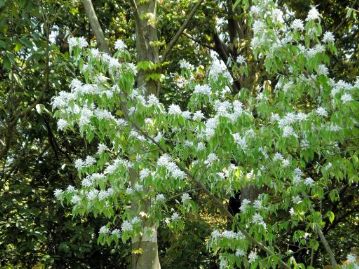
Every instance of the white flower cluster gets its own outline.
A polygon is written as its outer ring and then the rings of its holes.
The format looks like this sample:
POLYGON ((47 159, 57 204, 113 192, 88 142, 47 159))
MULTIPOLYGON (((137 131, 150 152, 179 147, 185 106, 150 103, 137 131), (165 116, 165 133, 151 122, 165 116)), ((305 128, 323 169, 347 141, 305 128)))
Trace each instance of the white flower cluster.
POLYGON ((126 44, 121 40, 116 40, 115 45, 116 46, 114 46, 116 50, 121 51, 125 51, 127 48, 126 44))
POLYGON ((194 90, 193 93, 194 94, 200 94, 209 96, 211 93, 211 87, 209 85, 205 84, 203 85, 196 85, 194 90))
POLYGON ((240 136, 240 134, 239 133, 235 133, 233 134, 232 135, 234 140, 236 144, 238 144, 240 148, 244 151, 246 151, 248 147, 247 143, 246 138, 245 136, 240 136))
POLYGON ((204 165, 205 164, 208 166, 212 165, 214 162, 218 160, 218 158, 216 154, 215 153, 211 153, 206 157, 208 158, 204 161, 204 165))
POLYGON ((183 69, 190 70, 190 71, 194 69, 194 66, 184 59, 183 59, 179 61, 180 68, 183 69))
POLYGON ((108 174, 112 174, 121 166, 122 166, 127 169, 132 167, 132 163, 130 161, 121 159, 117 159, 113 161, 113 163, 108 165, 104 171, 105 176, 106 175, 108 174))
POLYGON ((281 161, 283 167, 288 167, 290 165, 290 161, 287 159, 285 159, 281 153, 278 152, 274 154, 273 161, 281 161))
POLYGON ((291 26, 293 30, 302 31, 304 30, 304 25, 302 20, 300 19, 296 19, 292 22, 291 26))
POLYGON ((178 167, 172 160, 169 155, 165 154, 164 154, 157 160, 157 164, 159 167, 163 167, 167 170, 168 170, 172 177, 176 178, 177 179, 184 179, 186 176, 185 172, 184 172, 178 168, 178 167))
POLYGON ((263 219, 263 218, 259 213, 255 213, 253 216, 252 221, 253 224, 255 224, 263 226, 264 230, 265 229, 267 228, 266 224, 263 219))
POLYGON ((70 37, 68 40, 68 42, 70 49, 74 47, 76 47, 83 48, 88 46, 88 43, 84 37, 77 37, 79 38, 74 37, 70 37))
POLYGON ((77 170, 81 170, 83 168, 91 166, 95 164, 96 163, 96 159, 95 158, 91 156, 87 156, 85 160, 79 159, 78 158, 75 162, 75 167, 77 170))
POLYGON ((321 15, 320 14, 315 6, 312 6, 309 12, 308 13, 306 20, 307 21, 312 21, 320 19, 321 15))
POLYGON ((245 65, 246 64, 246 60, 244 56, 242 55, 238 55, 236 60, 237 64, 241 65, 245 65))
POLYGON ((137 217, 132 218, 134 219, 127 221, 129 220, 125 220, 121 225, 121 228, 123 232, 131 232, 133 229, 133 225, 135 225, 139 223, 140 223, 140 219, 137 217))
POLYGON ((181 197, 181 200, 183 204, 184 204, 191 200, 191 196, 187 193, 183 193, 181 197))
POLYGON ((211 238, 214 240, 223 239, 221 238, 230 239, 234 239, 241 240, 245 238, 244 235, 240 231, 236 232, 235 232, 231 230, 226 230, 222 232, 218 231, 219 230, 214 230, 211 234, 211 238))
POLYGON ((209 73, 209 77, 215 80, 217 80, 219 76, 222 76, 227 79, 229 83, 231 83, 233 82, 233 78, 232 77, 227 69, 227 68, 223 61, 219 60, 215 55, 212 55, 212 63, 210 67, 209 73))

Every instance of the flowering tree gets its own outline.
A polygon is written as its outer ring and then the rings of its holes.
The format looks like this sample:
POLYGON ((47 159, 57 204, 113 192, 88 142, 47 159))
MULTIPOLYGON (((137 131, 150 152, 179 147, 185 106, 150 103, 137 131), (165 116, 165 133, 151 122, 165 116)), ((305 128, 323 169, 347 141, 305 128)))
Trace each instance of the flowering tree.
MULTIPOLYGON (((254 268, 282 267, 287 268, 311 268, 311 264, 299 264, 290 250, 280 254, 278 246, 291 243, 313 252, 322 243, 334 268, 338 263, 321 229, 326 221, 332 222, 335 217, 332 211, 324 212, 317 206, 328 192, 332 201, 339 199, 337 188, 328 188, 338 181, 349 185, 358 183, 358 158, 355 146, 358 107, 355 99, 358 95, 359 81, 353 84, 329 78, 327 53, 335 53, 334 36, 329 32, 322 33, 319 13, 313 6, 304 22, 295 18, 289 10, 283 12, 273 1, 257 0, 249 10, 253 34, 251 42, 253 56, 264 64, 266 73, 275 79, 260 82, 256 92, 243 88, 235 95, 231 94, 232 77, 219 61, 214 60, 205 82, 199 86, 194 82, 192 72, 195 68, 186 61, 181 62, 184 87, 194 90, 186 110, 175 104, 166 107, 142 85, 135 86, 136 73, 156 68, 152 61, 141 61, 136 65, 130 62, 131 56, 122 40, 115 43, 116 52, 112 57, 93 48, 87 49, 88 43, 82 38, 70 38, 70 52, 82 75, 71 82, 71 92, 61 92, 52 101, 60 130, 77 129, 87 140, 98 144, 98 152, 74 162, 82 181, 81 186, 55 191, 55 197, 73 205, 74 214, 105 215, 110 221, 99 230, 98 242, 104 244, 141 237, 152 238, 155 234, 154 227, 164 220, 171 229, 178 230, 182 228, 188 214, 197 210, 197 205, 191 194, 195 190, 206 194, 222 214, 230 219, 230 230, 214 229, 209 242, 210 249, 219 254, 221 268, 247 267, 254 268), (257 195, 252 199, 242 199, 239 212, 233 216, 222 202, 250 186, 257 188, 257 195), (168 208, 168 202, 179 196, 182 201, 174 208, 168 208), (292 235, 289 242, 282 242, 281 235, 290 231, 292 235)), ((246 58, 241 55, 234 64, 241 74, 247 75, 246 58)), ((350 267, 355 267, 351 256, 350 267)))

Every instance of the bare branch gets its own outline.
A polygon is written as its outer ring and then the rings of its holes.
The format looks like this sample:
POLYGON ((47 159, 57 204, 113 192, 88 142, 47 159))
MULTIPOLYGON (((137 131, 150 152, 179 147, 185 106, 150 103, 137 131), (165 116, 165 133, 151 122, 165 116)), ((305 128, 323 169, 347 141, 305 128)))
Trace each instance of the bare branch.
POLYGON ((164 62, 170 52, 171 51, 178 40, 180 36, 186 28, 189 22, 193 17, 197 10, 204 0, 198 0, 198 1, 192 9, 188 15, 184 22, 178 30, 174 37, 171 40, 163 53, 161 61, 164 62))

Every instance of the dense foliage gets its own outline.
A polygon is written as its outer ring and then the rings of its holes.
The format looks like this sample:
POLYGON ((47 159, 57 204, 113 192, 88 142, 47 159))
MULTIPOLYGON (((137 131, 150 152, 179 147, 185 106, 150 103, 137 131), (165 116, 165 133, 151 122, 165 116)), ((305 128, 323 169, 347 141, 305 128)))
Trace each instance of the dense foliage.
MULTIPOLYGON (((161 262, 164 268, 209 268, 217 264, 225 267, 276 264, 280 258, 294 266, 295 262, 320 267, 331 262, 317 233, 320 229, 340 262, 357 254, 358 198, 357 114, 358 87, 355 64, 358 53, 355 38, 359 32, 351 17, 344 19, 346 12, 343 2, 332 1, 337 10, 321 5, 322 17, 307 5, 303 9, 298 1, 287 1, 304 21, 296 19, 287 8, 279 8, 267 0, 250 7, 246 1, 209 1, 201 7, 171 53, 161 72, 166 76, 160 76, 162 90, 159 98, 146 95, 143 89, 136 89, 135 78, 136 70, 152 69, 151 62, 134 63, 134 45, 132 13, 126 3, 119 1, 96 1, 95 6, 111 45, 119 38, 126 42, 115 42, 117 49, 112 57, 92 49, 79 48, 94 42, 80 4, 68 1, 9 1, 1 6, 1 107, 1 206, 0 259, 1 266, 30 267, 42 264, 59 268, 123 267, 131 251, 127 240, 139 232, 144 221, 158 224, 161 262), (135 212, 127 206, 143 199, 152 202, 146 212, 135 212), (237 199, 243 189, 254 186, 257 194, 255 200, 237 199), (127 180, 129 167, 138 172, 143 182, 134 186, 127 180), (242 35, 233 33, 233 21, 242 22, 242 35), (57 197, 74 205, 74 210, 54 201, 54 190, 57 197), (228 202, 236 196, 237 206, 227 212, 228 202), (53 116, 50 100, 61 118, 57 123, 53 116), (79 43, 70 36, 86 36, 79 43)), ((185 17, 179 10, 191 8, 191 1, 164 1, 159 7, 160 50, 171 38, 185 17)), ((355 15, 355 3, 347 2, 355 15)))

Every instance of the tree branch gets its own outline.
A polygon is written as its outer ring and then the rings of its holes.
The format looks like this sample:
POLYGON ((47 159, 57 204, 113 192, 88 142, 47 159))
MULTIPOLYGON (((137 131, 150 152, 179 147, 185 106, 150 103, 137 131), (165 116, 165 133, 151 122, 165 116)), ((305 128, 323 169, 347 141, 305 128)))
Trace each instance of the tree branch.
POLYGON ((83 6, 84 4, 85 10, 87 15, 92 29, 95 35, 99 49, 104 52, 109 53, 109 48, 104 35, 103 31, 99 22, 92 3, 91 0, 82 0, 83 6))
POLYGON ((184 22, 178 30, 174 37, 171 39, 162 56, 161 62, 165 61, 168 55, 178 40, 180 36, 186 28, 189 22, 193 17, 197 10, 204 0, 198 0, 198 1, 192 9, 188 15, 184 22))
MULTIPOLYGON (((338 265, 336 261, 334 253, 332 250, 321 229, 318 225, 315 225, 314 231, 317 233, 320 239, 322 244, 326 251, 329 257, 331 264, 331 265, 333 268, 337 268, 338 265)), ((310 199, 308 195, 304 193, 302 195, 308 199, 310 199)), ((316 211, 312 208, 314 207, 310 207, 310 212, 312 213, 316 211)))
MULTIPOLYGON (((205 185, 193 176, 191 172, 187 169, 185 165, 178 161, 174 160, 175 164, 181 169, 196 186, 196 187, 200 189, 209 196, 217 207, 222 213, 225 216, 232 220, 235 218, 228 209, 218 197, 214 195, 207 189, 205 185)), ((157 142, 149 135, 144 131, 134 122, 128 117, 126 104, 124 102, 120 102, 123 108, 124 114, 125 119, 132 125, 132 127, 145 137, 149 141, 156 145, 160 152, 164 154, 170 154, 164 147, 157 142)), ((245 230, 239 227, 239 230, 250 242, 258 247, 264 251, 271 256, 278 256, 279 260, 278 261, 282 268, 286 268, 289 269, 290 267, 284 262, 280 256, 275 253, 269 248, 262 243, 258 241, 253 237, 245 230)))

